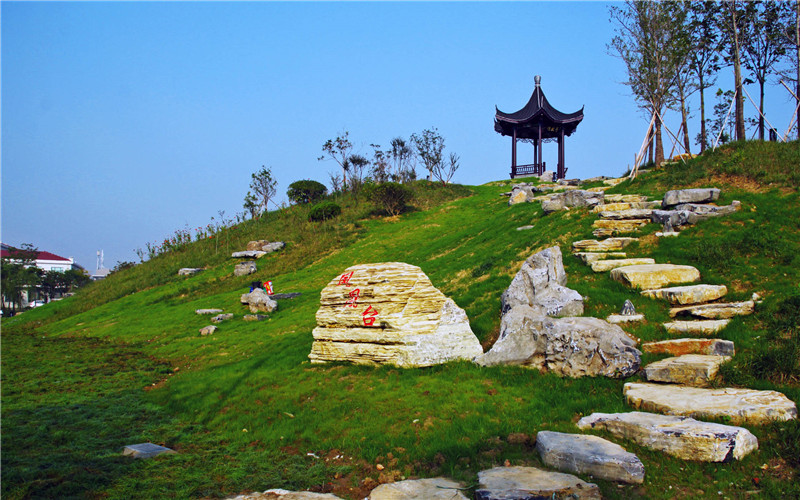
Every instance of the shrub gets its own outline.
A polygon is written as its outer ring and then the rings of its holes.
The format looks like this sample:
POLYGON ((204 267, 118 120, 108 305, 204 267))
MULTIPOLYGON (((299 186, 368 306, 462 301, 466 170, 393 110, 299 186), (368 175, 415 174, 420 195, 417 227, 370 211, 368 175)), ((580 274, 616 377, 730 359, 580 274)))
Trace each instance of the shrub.
POLYGON ((334 218, 341 214, 341 207, 336 203, 329 201, 325 201, 313 206, 309 213, 309 221, 320 221, 334 218))
POLYGON ((301 180, 290 184, 289 188, 287 191, 287 197, 293 202, 300 204, 314 203, 322 199, 327 193, 327 187, 317 181, 309 180, 301 180))
POLYGON ((388 182, 376 185, 368 191, 368 199, 387 211, 392 217, 402 212, 407 202, 413 198, 413 193, 409 188, 401 184, 393 182, 388 182))

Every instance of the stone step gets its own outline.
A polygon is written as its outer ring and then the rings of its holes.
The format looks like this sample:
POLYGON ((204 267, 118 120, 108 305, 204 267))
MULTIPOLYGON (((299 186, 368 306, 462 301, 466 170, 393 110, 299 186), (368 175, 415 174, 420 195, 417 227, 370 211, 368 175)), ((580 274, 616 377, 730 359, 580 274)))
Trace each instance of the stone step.
POLYGON ((704 355, 699 354, 688 354, 680 356, 668 358, 651 363, 643 368, 647 381, 687 385, 698 387, 707 387, 716 376, 721 364, 730 360, 729 356, 704 355))
POLYGON ((643 483, 645 471, 643 464, 637 456, 628 452, 620 446, 597 436, 572 434, 548 431, 540 431, 536 437, 536 449, 545 465, 554 469, 582 474, 590 474, 595 477, 608 480, 639 484, 643 483))
POLYGON ((662 207, 666 208, 685 203, 706 203, 716 201, 719 197, 720 193, 720 189, 716 188, 695 188, 693 189, 673 190, 666 192, 662 200, 662 207))
POLYGON ((681 386, 646 383, 625 383, 623 391, 627 403, 636 409, 672 415, 688 416, 694 418, 729 418, 732 423, 760 425, 775 421, 784 421, 797 418, 796 404, 781 393, 774 391, 760 391, 748 389, 726 388, 711 389, 681 386))
POLYGON ((602 260, 593 261, 590 265, 593 272, 602 272, 609 271, 616 268, 633 265, 650 264, 654 264, 655 260, 651 258, 632 258, 628 259, 602 260))
POLYGON ((641 202, 647 202, 649 197, 642 195, 637 195, 607 194, 604 196, 604 200, 609 203, 613 203, 622 202, 626 203, 641 202))
POLYGON ((479 472, 478 476, 479 486, 475 493, 475 500, 523 500, 532 498, 590 500, 601 500, 600 490, 596 484, 584 482, 574 475, 544 470, 532 467, 512 466, 510 467, 499 467, 479 472))
POLYGON ((463 494, 460 490, 466 489, 464 484, 460 483, 448 478, 440 477, 436 478, 431 478, 411 480, 406 480, 382 484, 372 490, 367 500, 388 500, 411 499, 450 500, 468 500, 468 497, 463 494))
POLYGON ((630 232, 635 231, 644 226, 650 223, 650 219, 636 218, 638 219, 625 219, 621 220, 603 219, 598 219, 592 222, 592 228, 599 229, 611 230, 621 232, 630 232))
POLYGON ((630 314, 626 315, 622 314, 610 314, 606 319, 606 321, 612 324, 619 324, 636 322, 643 321, 646 317, 642 314, 630 314))
POLYGON ((685 321, 675 321, 662 324, 667 332, 673 334, 697 334, 710 335, 718 332, 725 328, 730 321, 729 319, 723 319, 719 320, 707 320, 685 321))
POLYGON ((702 304, 683 307, 671 308, 669 312, 670 317, 686 316, 690 316, 707 319, 727 319, 735 316, 748 315, 753 314, 755 307, 755 301, 743 301, 745 302, 702 304))
POLYGON ((660 353, 670 354, 674 356, 681 356, 687 354, 698 354, 724 356, 731 356, 735 355, 734 342, 720 339, 705 339, 683 338, 677 339, 645 343, 641 346, 643 351, 649 353, 660 353))
POLYGON ((652 450, 663 452, 684 460, 708 462, 728 462, 741 459, 751 452, 758 449, 758 439, 749 431, 741 427, 699 421, 689 417, 671 416, 641 412, 630 412, 613 414, 597 413, 581 418, 577 425, 582 430, 595 429, 607 431, 617 438, 632 440, 638 444, 652 450))
POLYGON ((598 252, 604 252, 621 250, 633 242, 638 240, 638 238, 624 237, 620 237, 616 238, 609 238, 602 240, 581 240, 573 242, 572 247, 573 251, 598 252))
POLYGON ((650 220, 653 210, 654 209, 633 208, 625 210, 606 210, 598 212, 599 217, 606 220, 634 220, 638 219, 645 220, 650 220))
POLYGON ((598 205, 592 209, 592 213, 599 213, 605 211, 615 211, 635 209, 656 209, 661 207, 661 201, 646 201, 644 202, 625 202, 607 203, 598 205))
POLYGON ((624 252, 576 252, 572 254, 574 255, 586 264, 590 264, 595 261, 607 259, 611 257, 616 258, 626 258, 627 254, 624 252))
POLYGON ((656 289, 644 290, 639 293, 644 296, 655 299, 666 299, 670 304, 677 305, 686 305, 699 304, 713 301, 722 297, 727 294, 727 289, 725 285, 713 285, 702 284, 698 285, 684 286, 656 289))
POLYGON ((652 264, 644 265, 628 266, 611 270, 611 278, 634 288, 647 289, 661 288, 666 285, 686 283, 700 280, 700 274, 698 270, 692 266, 668 264, 652 264))

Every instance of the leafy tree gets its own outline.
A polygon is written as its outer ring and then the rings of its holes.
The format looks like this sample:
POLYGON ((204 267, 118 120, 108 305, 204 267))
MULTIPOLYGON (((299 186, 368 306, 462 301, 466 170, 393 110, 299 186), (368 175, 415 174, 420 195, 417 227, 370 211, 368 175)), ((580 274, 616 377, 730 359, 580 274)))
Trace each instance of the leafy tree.
POLYGON ((660 164, 664 159, 662 135, 662 116, 665 108, 671 104, 675 93, 676 76, 684 66, 688 42, 684 28, 686 11, 674 2, 653 2, 628 0, 622 7, 610 6, 610 17, 615 26, 615 35, 608 48, 612 55, 616 55, 625 63, 629 79, 625 83, 629 85, 640 107, 655 115, 655 164, 660 164))
POLYGON ((731 140, 735 124, 735 118, 728 117, 728 114, 734 92, 730 90, 724 92, 719 88, 716 93, 717 102, 714 107, 714 120, 709 120, 711 123, 710 131, 713 139, 715 142, 718 135, 720 138, 720 143, 725 143, 731 140))
POLYGON ((373 148, 373 155, 371 175, 372 178, 375 182, 380 183, 386 182, 390 177, 390 163, 389 165, 390 152, 380 150, 381 146, 376 144, 369 145, 373 148))
POLYGON ((783 35, 784 30, 781 24, 781 5, 775 1, 768 1, 756 0, 748 3, 745 9, 745 20, 742 41, 742 61, 745 67, 759 84, 760 93, 758 125, 759 139, 764 140, 764 89, 768 76, 774 73, 776 65, 786 53, 786 45, 783 35))
POLYGON ((324 201, 317 204, 312 207, 309 213, 309 221, 321 221, 331 219, 341 214, 341 207, 337 204, 331 201, 324 201))
POLYGON ((722 35, 722 41, 725 52, 724 61, 734 67, 735 105, 735 140, 746 140, 745 130, 743 82, 741 72, 741 39, 747 19, 744 2, 740 0, 730 0, 720 4, 720 9, 716 18, 717 27, 722 35))
POLYGON ((287 197, 292 201, 299 204, 306 204, 316 202, 324 197, 327 193, 327 188, 322 184, 316 181, 310 180, 302 180, 291 183, 287 192, 287 197))
POLYGON ((445 142, 444 138, 439 134, 437 129, 434 127, 431 129, 426 129, 419 135, 413 133, 410 140, 415 149, 417 157, 429 172, 429 178, 433 179, 434 170, 441 167, 443 160, 443 153, 445 142))
POLYGON ((434 169, 433 173, 434 177, 445 185, 450 181, 460 166, 460 159, 458 155, 454 153, 450 153, 448 162, 446 164, 442 162, 437 166, 434 169))
POLYGON ((351 174, 349 182, 349 186, 350 190, 357 202, 363 184, 364 172, 370 162, 364 156, 357 154, 353 154, 348 158, 349 168, 351 174))
POLYGON ((250 212, 252 217, 255 218, 267 211, 269 201, 276 195, 277 182, 272 175, 271 170, 262 165, 260 170, 255 173, 251 174, 251 178, 250 189, 244 199, 244 208, 250 212))
POLYGON ((386 182, 381 184, 375 185, 368 191, 368 197, 370 200, 383 208, 392 216, 398 215, 404 209, 406 204, 413 198, 413 194, 411 190, 402 184, 394 182, 386 182))
MULTIPOLYGON (((781 23, 783 30, 782 34, 783 42, 786 46, 786 57, 789 63, 786 67, 779 72, 780 77, 790 83, 794 84, 795 111, 800 107, 800 0, 796 0, 793 2, 785 2, 781 3, 783 20, 781 23)), ((796 123, 797 137, 800 138, 800 119, 796 123)))
POLYGON ((689 69, 695 80, 700 96, 700 131, 697 141, 700 146, 701 154, 709 144, 706 127, 705 90, 716 84, 716 74, 719 69, 721 46, 720 35, 715 23, 715 19, 719 11, 719 4, 713 0, 691 1, 687 20, 688 24, 691 50, 689 52, 689 69))
POLYGON ((320 161, 327 159, 326 158, 334 160, 342 169, 342 187, 346 188, 348 184, 347 179, 347 173, 350 167, 350 153, 354 145, 349 140, 349 132, 345 131, 334 139, 330 139, 325 142, 322 148, 324 154, 317 159, 320 161))
POLYGON ((35 261, 39 251, 31 244, 22 244, 20 249, 9 247, 7 257, 0 259, 0 286, 4 302, 10 302, 14 312, 22 308, 22 294, 25 290, 38 284, 41 279, 41 269, 35 267, 35 261))
POLYGON ((391 147, 389 154, 393 166, 392 179, 398 182, 406 183, 416 179, 416 173, 414 163, 414 152, 408 143, 401 137, 395 137, 391 142, 391 147))

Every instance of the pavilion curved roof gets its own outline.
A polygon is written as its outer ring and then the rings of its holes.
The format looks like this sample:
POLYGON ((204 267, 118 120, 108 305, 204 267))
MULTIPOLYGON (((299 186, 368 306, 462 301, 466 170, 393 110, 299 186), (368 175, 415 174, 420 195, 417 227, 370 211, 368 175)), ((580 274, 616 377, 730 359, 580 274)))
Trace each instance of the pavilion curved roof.
POLYGON ((564 113, 556 109, 549 103, 538 82, 535 89, 526 105, 521 109, 512 113, 505 113, 496 108, 495 123, 495 130, 503 135, 511 135, 516 127, 518 138, 533 138, 538 137, 538 124, 543 125, 542 138, 556 137, 557 133, 547 129, 563 126, 565 135, 571 135, 575 130, 584 117, 583 113, 584 107, 574 113, 564 113), (537 129, 536 136, 530 135, 537 129))

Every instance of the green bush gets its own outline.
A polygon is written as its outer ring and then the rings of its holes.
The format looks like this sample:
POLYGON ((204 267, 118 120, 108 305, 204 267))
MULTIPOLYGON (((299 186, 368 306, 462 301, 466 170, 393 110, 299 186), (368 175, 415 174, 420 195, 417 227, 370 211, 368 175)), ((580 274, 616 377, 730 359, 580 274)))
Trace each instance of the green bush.
POLYGON ((394 182, 388 182, 372 186, 367 192, 367 198, 393 216, 402 212, 406 205, 413 197, 413 193, 407 186, 394 182))
POLYGON ((309 221, 320 221, 334 218, 341 214, 341 207, 336 203, 329 201, 324 201, 312 207, 309 214, 309 221))
POLYGON ((306 204, 316 202, 322 199, 327 193, 327 187, 317 181, 309 180, 301 180, 290 184, 289 188, 287 191, 287 197, 293 202, 300 204, 306 204))

